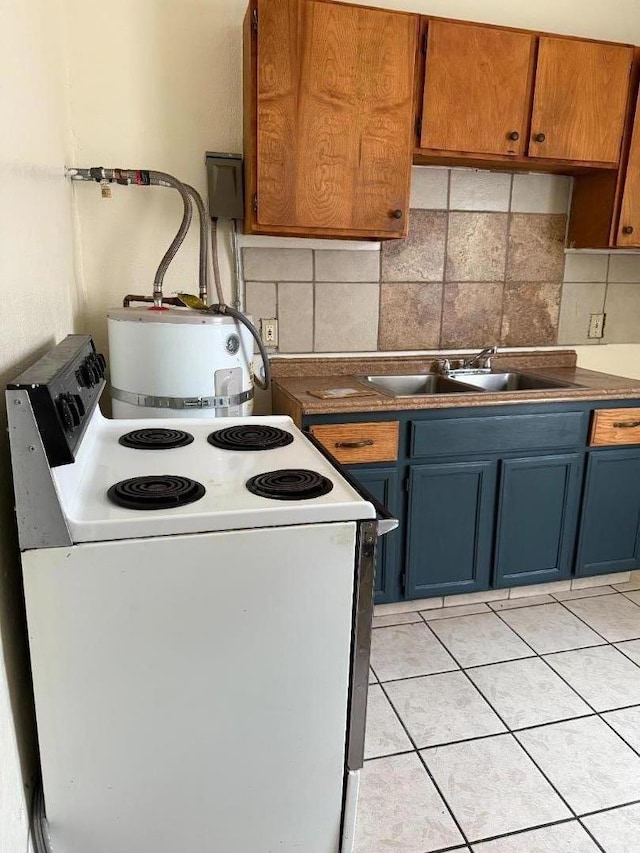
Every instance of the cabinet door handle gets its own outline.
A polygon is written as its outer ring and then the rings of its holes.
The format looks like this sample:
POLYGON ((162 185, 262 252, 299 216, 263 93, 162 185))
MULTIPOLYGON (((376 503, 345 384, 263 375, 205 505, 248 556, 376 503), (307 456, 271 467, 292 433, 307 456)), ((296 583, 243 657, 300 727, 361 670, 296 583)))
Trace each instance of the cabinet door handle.
POLYGON ((403 214, 403 213, 401 209, 396 209, 394 210, 393 210, 391 215, 394 219, 398 220, 402 218, 403 214))
POLYGON ((626 235, 628 235, 632 234, 634 230, 633 226, 627 225, 622 228, 622 232, 626 235))
POLYGON ((375 443, 372 439, 364 439, 356 441, 349 441, 335 442, 335 448, 354 449, 360 449, 366 447, 371 446, 375 443))
POLYGON ((546 135, 543 133, 538 133, 534 135, 534 141, 535 141, 539 143, 543 143, 546 139, 546 135))
POLYGON ((618 421, 613 423, 613 428, 635 428, 640 427, 640 420, 635 420, 633 421, 618 421))
POLYGON ((510 140, 515 141, 519 140, 520 136, 519 132, 515 131, 514 131, 507 133, 507 138, 510 140))

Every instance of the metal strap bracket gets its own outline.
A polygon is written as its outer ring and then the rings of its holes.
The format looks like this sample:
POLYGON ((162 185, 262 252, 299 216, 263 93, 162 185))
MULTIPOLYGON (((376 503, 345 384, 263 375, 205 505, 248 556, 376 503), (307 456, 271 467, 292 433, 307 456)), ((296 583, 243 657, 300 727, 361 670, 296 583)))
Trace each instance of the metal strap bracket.
POLYGON ((227 408, 239 406, 251 400, 255 394, 253 388, 233 395, 202 397, 181 397, 159 396, 135 393, 112 387, 111 394, 113 399, 136 406, 143 407, 180 410, 189 409, 208 409, 227 408))

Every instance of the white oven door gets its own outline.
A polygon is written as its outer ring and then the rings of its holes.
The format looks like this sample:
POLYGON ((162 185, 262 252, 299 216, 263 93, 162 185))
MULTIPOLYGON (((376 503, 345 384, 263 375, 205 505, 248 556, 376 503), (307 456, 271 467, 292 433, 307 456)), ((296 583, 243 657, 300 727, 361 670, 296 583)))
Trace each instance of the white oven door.
POLYGON ((23 564, 46 808, 53 850, 63 853, 170 853, 199 850, 232 853, 339 853, 342 817, 357 523, 340 523, 99 543, 25 552, 23 564))

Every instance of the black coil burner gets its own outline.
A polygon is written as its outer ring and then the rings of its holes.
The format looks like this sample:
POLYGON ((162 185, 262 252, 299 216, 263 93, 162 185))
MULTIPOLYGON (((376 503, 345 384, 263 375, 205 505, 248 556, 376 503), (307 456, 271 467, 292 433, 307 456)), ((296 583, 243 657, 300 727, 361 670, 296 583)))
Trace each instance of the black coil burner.
POLYGON ((156 427, 136 429, 118 438, 120 444, 126 447, 137 449, 158 450, 179 448, 191 444, 194 440, 193 435, 181 430, 156 427))
POLYGON ((240 425, 227 427, 216 431, 210 434, 207 440, 213 446, 223 449, 241 451, 258 451, 278 448, 286 446, 293 442, 293 435, 283 430, 264 424, 240 425))
POLYGON ((159 510, 176 508, 196 501, 203 497, 206 491, 204 486, 198 482, 186 477, 166 474, 164 475, 141 476, 121 481, 110 487, 107 493, 108 498, 116 505, 130 509, 143 510, 159 510))
POLYGON ((329 479, 316 472, 305 469, 281 469, 260 474, 249 479, 246 484, 247 489, 251 492, 262 497, 280 500, 305 500, 319 497, 328 493, 333 489, 333 484, 329 479))

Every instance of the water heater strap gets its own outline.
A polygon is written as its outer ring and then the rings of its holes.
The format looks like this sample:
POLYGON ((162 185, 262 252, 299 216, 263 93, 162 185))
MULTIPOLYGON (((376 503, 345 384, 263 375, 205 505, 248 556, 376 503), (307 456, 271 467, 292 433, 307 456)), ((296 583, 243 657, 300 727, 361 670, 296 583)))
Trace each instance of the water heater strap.
POLYGON ((195 409, 228 408, 242 405, 252 399, 254 395, 253 388, 233 395, 204 397, 176 397, 147 395, 130 392, 116 388, 112 388, 111 393, 113 399, 133 405, 142 407, 172 409, 195 409))

